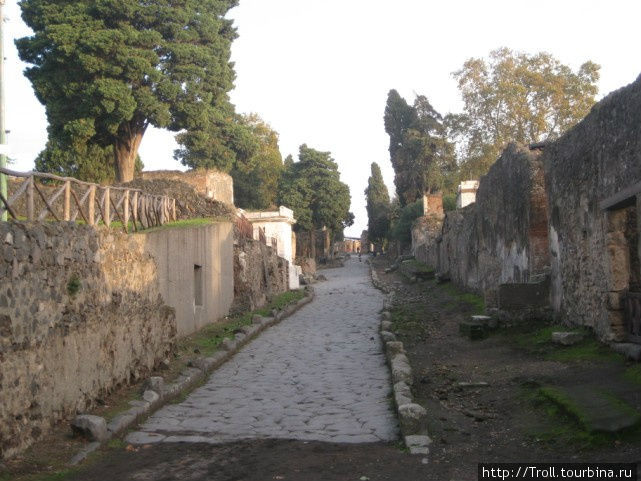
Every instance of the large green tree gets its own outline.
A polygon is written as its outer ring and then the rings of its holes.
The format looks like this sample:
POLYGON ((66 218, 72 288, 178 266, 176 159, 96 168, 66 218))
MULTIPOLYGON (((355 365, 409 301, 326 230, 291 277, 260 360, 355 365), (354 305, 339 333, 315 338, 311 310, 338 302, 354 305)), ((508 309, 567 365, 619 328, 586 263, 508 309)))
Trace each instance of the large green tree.
POLYGON ((299 149, 299 162, 294 162, 289 156, 285 163, 286 167, 279 186, 279 203, 293 209, 297 222, 297 230, 309 231, 310 237, 312 256, 315 252, 315 230, 326 227, 335 235, 342 233, 343 229, 353 223, 354 217, 350 210, 351 198, 349 188, 346 184, 340 181, 340 176, 337 165, 329 152, 322 152, 309 147, 304 143, 299 149))
POLYGON ((383 179, 380 167, 375 161, 371 165, 371 175, 368 180, 368 185, 365 190, 366 202, 366 207, 368 215, 368 236, 371 242, 379 244, 388 236, 390 224, 390 199, 388 191, 383 179))
POLYGON ((252 209, 267 209, 276 205, 279 180, 284 168, 278 142, 278 133, 275 131, 256 114, 252 114, 242 117, 242 122, 249 130, 253 136, 257 145, 252 155, 244 159, 238 158, 230 172, 234 180, 234 194, 236 205, 241 208, 252 209))
POLYGON ((458 141, 462 176, 474 179, 486 173, 490 166, 498 157, 503 148, 510 142, 533 143, 555 138, 581 120, 595 103, 595 97, 598 92, 599 66, 588 60, 575 72, 548 53, 526 54, 502 48, 490 52, 489 59, 473 58, 466 61, 461 69, 453 74, 458 83, 464 106, 462 114, 448 115, 446 121, 453 137, 458 141))
POLYGON ((447 139, 447 135, 442 116, 434 109, 425 96, 417 96, 413 105, 409 105, 395 90, 391 90, 388 95, 384 118, 385 128, 390 138, 390 159, 395 172, 395 185, 402 207, 421 198, 424 193, 440 191, 450 186, 452 175, 456 170, 456 165, 453 145, 447 139))
POLYGON ((234 142, 243 143, 244 131, 239 131, 227 94, 233 87, 234 73, 230 58, 230 47, 236 33, 231 20, 224 18, 228 11, 238 3, 234 0, 21 0, 22 18, 35 34, 16 41, 21 59, 32 65, 26 71, 38 98, 46 107, 50 137, 57 142, 73 146, 96 145, 113 148, 118 181, 132 180, 137 152, 145 131, 150 125, 181 132, 176 138, 182 146, 174 155, 188 165, 200 162, 206 157, 228 169, 235 159, 234 142))

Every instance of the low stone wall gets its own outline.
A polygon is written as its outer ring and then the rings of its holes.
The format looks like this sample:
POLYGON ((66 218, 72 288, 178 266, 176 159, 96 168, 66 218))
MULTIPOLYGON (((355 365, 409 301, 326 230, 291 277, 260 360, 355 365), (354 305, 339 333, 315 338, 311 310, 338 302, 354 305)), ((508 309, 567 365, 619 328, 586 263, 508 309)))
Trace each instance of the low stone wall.
POLYGON ((234 241, 233 265, 234 273, 234 299, 232 311, 238 312, 254 310, 265 305, 270 298, 289 290, 289 262, 278 256, 276 250, 258 241, 237 237, 234 241))
POLYGON ((145 236, 130 236, 109 230, 67 223, 27 223, 1 222, 0 227, 0 242, 2 249, 0 272, 3 282, 0 286, 0 446, 2 458, 9 457, 25 448, 49 429, 52 424, 90 406, 94 400, 120 384, 145 375, 171 350, 176 334, 174 311, 163 302, 158 288, 156 262, 145 250, 145 236))

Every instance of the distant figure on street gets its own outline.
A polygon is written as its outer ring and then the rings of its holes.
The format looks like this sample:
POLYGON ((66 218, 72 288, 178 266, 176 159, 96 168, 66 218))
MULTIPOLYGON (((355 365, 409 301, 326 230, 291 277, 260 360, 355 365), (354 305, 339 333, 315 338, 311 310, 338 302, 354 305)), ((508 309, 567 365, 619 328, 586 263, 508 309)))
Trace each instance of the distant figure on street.
POLYGON ((361 257, 361 252, 360 248, 357 248, 357 250, 359 262, 362 262, 361 257))

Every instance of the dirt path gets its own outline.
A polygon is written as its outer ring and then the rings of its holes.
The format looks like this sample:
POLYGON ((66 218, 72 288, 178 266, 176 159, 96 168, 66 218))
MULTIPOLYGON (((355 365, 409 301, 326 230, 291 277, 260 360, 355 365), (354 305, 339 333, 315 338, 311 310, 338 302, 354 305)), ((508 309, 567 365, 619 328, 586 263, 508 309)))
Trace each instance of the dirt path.
POLYGON ((431 434, 430 479, 451 480, 475 480, 478 462, 641 462, 641 439, 638 431, 612 436, 585 432, 571 416, 541 397, 542 389, 564 389, 577 386, 589 394, 608 390, 641 412, 641 378, 635 379, 641 372, 638 364, 629 363, 591 339, 572 347, 555 346, 550 341, 551 327, 541 324, 518 325, 494 332, 486 339, 473 341, 459 334, 459 322, 482 312, 482 301, 470 295, 462 295, 449 285, 438 285, 434 280, 408 284, 398 272, 384 273, 390 261, 377 257, 373 262, 380 279, 395 295, 392 317, 396 334, 403 341, 415 373, 414 394, 429 413, 431 434))

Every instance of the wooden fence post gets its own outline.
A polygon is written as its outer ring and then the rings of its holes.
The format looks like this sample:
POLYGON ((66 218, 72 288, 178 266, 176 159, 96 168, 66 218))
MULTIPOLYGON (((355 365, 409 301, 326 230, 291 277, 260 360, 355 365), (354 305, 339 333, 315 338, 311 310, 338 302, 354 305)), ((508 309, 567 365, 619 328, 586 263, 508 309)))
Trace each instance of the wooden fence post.
POLYGON ((138 192, 134 190, 132 203, 133 205, 133 221, 134 223, 138 221, 138 192))
POLYGON ((106 186, 105 190, 104 203, 103 210, 104 208, 104 222, 107 227, 110 227, 111 222, 110 201, 110 188, 106 186))
POLYGON ((95 223, 95 202, 96 186, 92 184, 89 188, 88 207, 88 219, 89 225, 93 226, 95 223))
POLYGON ((64 197, 63 216, 63 221, 70 221, 71 217, 71 182, 66 180, 65 185, 64 197))
POLYGON ((129 207, 130 209, 129 202, 129 190, 124 191, 124 212, 123 219, 125 232, 128 233, 129 213, 130 215, 129 207))
POLYGON ((29 183, 27 187, 27 215, 28 221, 34 221, 34 187, 35 177, 31 176, 28 180, 29 183))

